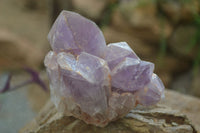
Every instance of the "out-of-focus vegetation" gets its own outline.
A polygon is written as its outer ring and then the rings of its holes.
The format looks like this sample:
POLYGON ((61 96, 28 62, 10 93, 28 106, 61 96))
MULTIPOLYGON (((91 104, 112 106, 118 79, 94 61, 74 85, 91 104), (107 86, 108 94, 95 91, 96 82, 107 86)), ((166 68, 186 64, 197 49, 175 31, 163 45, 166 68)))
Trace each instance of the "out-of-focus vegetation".
POLYGON ((44 105, 49 98, 49 94, 44 91, 39 87, 28 83, 36 83, 44 88, 44 81, 48 86, 48 80, 43 63, 44 57, 51 48, 47 40, 47 35, 55 19, 62 10, 68 10, 76 12, 96 22, 103 32, 107 43, 122 41, 126 41, 141 59, 153 62, 155 63, 155 71, 164 82, 166 87, 184 93, 200 97, 200 19, 200 0, 0 0, 0 92, 4 94, 0 94, 0 114, 4 119, 0 119, 0 132, 13 132, 19 129, 34 117, 35 112, 38 112, 44 105), (20 70, 25 67, 31 68, 40 72, 41 80, 39 77, 39 73, 35 75, 28 75, 20 70), (13 84, 9 85, 11 77, 5 74, 10 72, 14 75, 12 78, 13 84), (15 91, 10 91, 14 89, 15 91))
POLYGON ((16 0, 2 0, 0 6, 1 17, 0 18, 0 70, 3 71, 18 70, 25 65, 38 70, 43 70, 43 60, 45 55, 50 48, 46 38, 49 30, 52 24, 61 10, 69 10, 77 12, 95 21, 101 28, 105 36, 107 43, 121 41, 126 41, 142 59, 152 61, 157 65, 155 70, 164 82, 167 87, 173 89, 180 88, 177 90, 195 95, 200 96, 200 91, 197 89, 200 85, 197 85, 196 81, 200 76, 199 72, 200 64, 200 0, 117 0, 48 0, 44 1, 34 0, 20 0, 20 2, 16 0), (189 78, 192 72, 193 77, 188 80, 187 86, 181 79, 187 74, 189 78))

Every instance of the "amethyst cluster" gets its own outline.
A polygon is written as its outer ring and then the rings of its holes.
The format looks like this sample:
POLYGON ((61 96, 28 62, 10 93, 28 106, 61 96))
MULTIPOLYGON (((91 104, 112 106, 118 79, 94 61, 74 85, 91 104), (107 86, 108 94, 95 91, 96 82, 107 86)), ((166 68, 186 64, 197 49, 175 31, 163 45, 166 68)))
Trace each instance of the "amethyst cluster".
POLYGON ((153 105, 160 101, 160 99, 164 97, 164 87, 162 82, 157 75, 153 72, 154 68, 154 64, 140 59, 129 46, 126 42, 119 42, 106 45, 104 37, 102 33, 95 23, 74 12, 66 11, 62 11, 53 25, 48 35, 48 39, 53 50, 46 55, 44 63, 45 63, 50 81, 51 94, 51 98, 57 109, 64 114, 81 119, 87 123, 99 126, 104 126, 108 124, 108 122, 112 121, 124 116, 138 104, 146 106, 153 105))

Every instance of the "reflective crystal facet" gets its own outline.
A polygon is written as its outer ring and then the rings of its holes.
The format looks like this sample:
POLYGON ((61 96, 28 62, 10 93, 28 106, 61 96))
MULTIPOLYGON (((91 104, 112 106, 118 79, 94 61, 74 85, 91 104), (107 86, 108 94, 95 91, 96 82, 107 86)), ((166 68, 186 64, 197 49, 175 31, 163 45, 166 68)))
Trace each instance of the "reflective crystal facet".
POLYGON ((141 89, 150 82, 151 78, 151 76, 153 73, 154 66, 152 63, 144 61, 142 61, 132 58, 126 57, 123 61, 116 66, 111 73, 112 79, 112 86, 116 88, 119 88, 124 91, 135 91, 139 89, 141 89))
POLYGON ((138 104, 138 103, 145 106, 153 105, 160 101, 164 96, 164 85, 157 75, 153 73, 154 68, 154 64, 140 59, 129 46, 126 42, 111 43, 107 47, 106 45, 104 37, 102 33, 95 23, 76 13, 68 11, 62 11, 52 27, 48 35, 48 39, 53 50, 48 53, 45 58, 44 63, 46 67, 50 82, 51 98, 58 111, 70 116, 72 116, 81 119, 87 123, 99 126, 105 126, 111 121, 124 116, 138 104))
POLYGON ((151 82, 150 82, 142 89, 141 89, 137 92, 135 94, 137 98, 136 98, 139 104, 144 105, 146 106, 155 104, 161 100, 161 98, 164 98, 164 86, 162 82, 159 77, 155 74, 153 74, 151 78, 151 82))
POLYGON ((53 50, 57 52, 64 51, 68 51, 73 52, 76 54, 80 53, 80 51, 84 51, 93 55, 101 57, 103 56, 106 45, 106 43, 104 37, 102 33, 94 22, 91 21, 76 13, 68 11, 62 11, 53 25, 48 35, 48 39, 51 45, 53 50))
POLYGON ((106 60, 109 66, 109 67, 111 70, 118 64, 126 57, 134 58, 135 59, 139 60, 138 56, 134 53, 134 52, 129 46, 126 42, 117 42, 119 43, 114 43, 108 44, 107 49, 105 56, 105 60, 106 60))

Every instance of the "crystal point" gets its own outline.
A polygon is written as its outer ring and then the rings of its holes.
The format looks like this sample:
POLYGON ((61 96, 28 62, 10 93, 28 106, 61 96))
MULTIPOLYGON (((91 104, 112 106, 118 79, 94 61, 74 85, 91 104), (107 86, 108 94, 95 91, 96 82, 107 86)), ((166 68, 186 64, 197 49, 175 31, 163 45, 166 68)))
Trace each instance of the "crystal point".
POLYGON ((116 88, 119 88, 124 91, 135 91, 142 88, 150 82, 152 73, 153 73, 154 66, 152 63, 148 62, 142 61, 135 59, 127 57, 127 58, 115 67, 111 73, 112 77, 112 86, 116 88))
POLYGON ((130 47, 126 42, 117 42, 119 43, 114 43, 108 44, 107 49, 105 56, 105 60, 106 60, 111 70, 126 57, 130 57, 136 59, 140 60, 139 59, 139 58, 130 47))
POLYGON ((111 43, 107 47, 106 45, 104 37, 102 33, 95 23, 76 13, 68 11, 62 11, 53 25, 48 35, 48 39, 53 51, 50 51, 46 56, 44 61, 50 81, 51 99, 55 105, 58 111, 63 113, 69 116, 73 116, 82 120, 89 124, 100 126, 105 126, 111 121, 124 116, 138 104, 138 103, 145 106, 153 105, 160 101, 164 96, 164 85, 157 75, 153 73, 154 67, 153 63, 141 60, 130 47, 126 42, 111 43))
POLYGON ((135 93, 135 94, 137 98, 136 98, 139 104, 147 106, 155 104, 161 100, 163 97, 164 99, 164 86, 162 82, 159 77, 155 74, 153 74, 151 78, 151 81, 142 89, 135 93))
POLYGON ((51 45, 53 50, 57 52, 75 50, 72 52, 76 52, 76 54, 80 53, 80 51, 84 51, 93 55, 101 57, 103 56, 106 45, 104 37, 102 33, 94 22, 91 21, 76 13, 68 11, 62 11, 56 20, 51 29, 48 35, 48 39, 51 45))

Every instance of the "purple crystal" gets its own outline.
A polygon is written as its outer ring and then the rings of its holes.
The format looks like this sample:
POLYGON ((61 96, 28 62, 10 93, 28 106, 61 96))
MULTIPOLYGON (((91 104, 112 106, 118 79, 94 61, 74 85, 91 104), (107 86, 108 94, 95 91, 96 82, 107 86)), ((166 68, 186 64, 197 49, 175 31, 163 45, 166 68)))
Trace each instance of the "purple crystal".
POLYGON ((120 62, 112 71, 111 73, 112 81, 112 86, 116 88, 118 88, 124 91, 135 91, 139 89, 143 88, 149 83, 151 79, 151 75, 153 74, 154 66, 152 63, 144 61, 142 61, 132 58, 127 57, 123 60, 125 61, 120 62))
POLYGON ((129 46, 126 42, 117 42, 119 43, 114 43, 108 44, 107 48, 106 51, 107 49, 105 56, 105 60, 107 61, 108 65, 111 70, 121 62, 125 57, 129 57, 140 60, 134 52, 129 46))
POLYGON ((161 98, 164 98, 164 86, 162 82, 159 77, 155 74, 153 74, 151 80, 152 81, 147 84, 149 85, 147 85, 142 89, 141 89, 137 92, 135 94, 137 98, 136 98, 139 104, 147 106, 155 104, 161 100, 161 98))
POLYGON ((164 87, 162 82, 156 74, 153 74, 154 64, 152 63, 140 60, 139 58, 129 46, 126 42, 111 43, 107 47, 102 33, 95 23, 79 15, 79 14, 67 11, 62 11, 49 33, 48 38, 53 50, 46 55, 44 63, 47 68, 47 72, 50 80, 51 98, 57 109, 59 111, 67 115, 76 117, 83 120, 87 123, 99 126, 105 126, 110 122, 125 115, 139 103, 139 104, 147 106, 155 104, 162 98, 164 97, 164 87))
POLYGON ((106 47, 106 43, 103 35, 95 23, 83 17, 76 13, 68 11, 62 11, 53 25, 48 35, 48 39, 52 47, 52 48, 55 52, 66 51, 74 52, 74 53, 79 55, 80 51, 84 51, 93 55, 101 57, 104 55, 104 51, 106 47))

